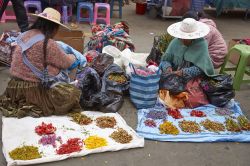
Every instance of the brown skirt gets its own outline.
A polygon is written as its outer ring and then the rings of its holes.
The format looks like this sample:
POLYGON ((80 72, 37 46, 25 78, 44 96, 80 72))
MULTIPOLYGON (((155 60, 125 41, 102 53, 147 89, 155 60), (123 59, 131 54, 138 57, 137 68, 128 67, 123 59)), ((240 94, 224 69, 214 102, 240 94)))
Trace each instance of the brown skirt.
POLYGON ((8 85, 4 94, 0 98, 0 111, 2 111, 4 116, 11 117, 16 117, 20 118, 26 116, 38 117, 43 116, 58 115, 62 115, 66 114, 70 112, 77 112, 81 111, 79 103, 81 91, 72 85, 64 83, 61 83, 50 89, 44 89, 40 83, 35 83, 21 80, 17 79, 11 79, 8 85))

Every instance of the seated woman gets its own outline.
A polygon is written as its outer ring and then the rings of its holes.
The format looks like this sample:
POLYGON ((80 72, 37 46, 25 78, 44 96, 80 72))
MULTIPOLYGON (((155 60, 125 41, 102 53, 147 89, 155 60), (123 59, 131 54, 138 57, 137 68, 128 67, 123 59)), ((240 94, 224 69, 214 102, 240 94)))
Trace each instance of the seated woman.
POLYGON ((41 116, 58 115, 66 114, 72 111, 81 111, 79 103, 80 97, 80 90, 69 84, 70 79, 65 71, 76 66, 77 61, 74 55, 69 55, 65 54, 55 41, 52 39, 58 30, 60 25, 65 26, 60 23, 61 16, 59 12, 51 8, 47 8, 43 11, 44 12, 34 16, 38 17, 38 18, 28 31, 20 35, 17 40, 17 46, 12 55, 12 61, 10 71, 12 77, 8 84, 5 93, 0 98, 0 109, 3 113, 4 116, 10 116, 19 117, 30 116, 37 117, 41 116))
POLYGON ((225 41, 222 35, 217 28, 215 22, 211 19, 206 18, 206 16, 204 12, 200 12, 190 11, 186 13, 185 13, 183 17, 183 19, 188 18, 192 18, 200 22, 204 23, 209 26, 210 30, 210 32, 204 37, 208 43, 208 46, 209 54, 211 58, 215 69, 219 68, 224 62, 225 57, 227 53, 227 46, 225 41))
POLYGON ((205 24, 197 21, 191 18, 187 18, 180 22, 170 25, 167 30, 169 34, 175 38, 171 42, 162 58, 163 72, 172 72, 184 77, 187 81, 201 75, 205 75, 210 76, 215 74, 214 71, 213 65, 209 56, 207 43, 203 37, 209 33, 209 27, 205 24))
POLYGON ((162 58, 161 65, 166 76, 170 76, 176 74, 180 76, 181 80, 173 84, 173 86, 184 86, 186 85, 181 85, 181 81, 187 83, 186 86, 181 88, 186 92, 182 92, 177 95, 170 91, 177 90, 179 89, 162 89, 159 92, 159 97, 163 100, 165 105, 170 108, 183 108, 185 107, 192 108, 206 104, 208 104, 206 97, 202 90, 197 85, 195 86, 195 81, 200 81, 198 77, 205 76, 212 76, 215 74, 214 70, 213 65, 209 56, 207 43, 203 37, 209 33, 209 27, 205 24, 197 21, 191 18, 187 18, 180 22, 170 25, 167 30, 169 34, 175 38, 171 42, 162 58), (188 90, 188 85, 192 84, 192 92, 188 90), (197 97, 198 93, 199 95, 198 100, 197 97))

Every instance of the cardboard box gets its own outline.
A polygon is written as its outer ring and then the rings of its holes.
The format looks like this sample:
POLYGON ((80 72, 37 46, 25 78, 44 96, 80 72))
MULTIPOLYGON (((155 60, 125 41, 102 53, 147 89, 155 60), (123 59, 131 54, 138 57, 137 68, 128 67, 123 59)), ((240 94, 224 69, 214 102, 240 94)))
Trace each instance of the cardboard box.
MULTIPOLYGON (((230 56, 230 59, 229 59, 231 63, 236 64, 234 65, 238 64, 238 63, 240 56, 238 51, 233 51, 230 56)), ((237 43, 242 39, 233 39, 229 41, 228 50, 230 50, 235 44, 239 44, 237 43)), ((250 65, 250 58, 247 64, 249 67, 250 65)))
POLYGON ((68 30, 64 28, 60 28, 55 37, 54 38, 55 40, 64 42, 65 43, 69 45, 80 52, 83 53, 84 43, 84 36, 85 38, 83 31, 78 29, 74 30, 68 30))

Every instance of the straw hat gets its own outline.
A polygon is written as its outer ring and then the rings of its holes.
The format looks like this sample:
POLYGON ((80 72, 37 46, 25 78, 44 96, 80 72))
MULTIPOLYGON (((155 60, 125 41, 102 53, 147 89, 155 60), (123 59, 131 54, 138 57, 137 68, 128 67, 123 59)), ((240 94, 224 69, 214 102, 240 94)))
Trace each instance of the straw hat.
POLYGON ((68 29, 69 29, 68 27, 60 22, 61 18, 61 14, 56 10, 52 8, 46 8, 42 13, 38 14, 30 14, 31 16, 43 18, 47 20, 51 21, 64 27, 68 29))
POLYGON ((209 33, 210 30, 208 26, 207 25, 192 18, 187 18, 180 22, 178 22, 173 24, 168 27, 167 31, 171 36, 182 39, 196 39, 201 38, 205 36, 209 33))

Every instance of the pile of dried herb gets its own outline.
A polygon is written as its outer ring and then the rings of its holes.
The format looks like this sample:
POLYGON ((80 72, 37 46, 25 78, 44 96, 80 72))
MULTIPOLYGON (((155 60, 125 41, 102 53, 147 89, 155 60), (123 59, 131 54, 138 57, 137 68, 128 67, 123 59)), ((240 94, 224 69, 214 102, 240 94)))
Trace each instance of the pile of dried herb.
POLYGON ((250 122, 249 121, 245 116, 241 115, 240 117, 239 115, 237 119, 240 126, 242 130, 244 130, 249 131, 250 129, 250 122))
POLYGON ((127 78, 122 74, 116 73, 112 73, 110 74, 109 74, 108 78, 109 80, 114 81, 121 84, 126 82, 127 80, 127 78))
POLYGON ((116 126, 116 121, 114 117, 104 116, 100 117, 99 116, 96 120, 96 125, 101 128, 114 128, 115 124, 116 126))
POLYGON ((23 146, 19 148, 17 148, 15 149, 10 152, 9 153, 10 157, 14 160, 31 160, 35 159, 40 158, 42 157, 38 150, 38 147, 32 146, 23 146))
POLYGON ((151 119, 148 119, 144 121, 145 126, 151 127, 153 127, 151 128, 156 127, 156 125, 155 121, 151 119))
POLYGON ((133 138, 132 137, 127 131, 121 128, 118 128, 118 130, 113 132, 110 136, 111 138, 115 140, 115 141, 119 143, 124 144, 130 143, 133 138))
POLYGON ((216 108, 215 110, 216 114, 220 115, 221 116, 228 116, 233 114, 234 113, 230 110, 226 108, 216 108))
POLYGON ((53 133, 56 131, 56 127, 54 127, 51 123, 47 124, 43 122, 42 123, 42 124, 36 127, 35 128, 35 132, 39 135, 55 134, 53 133))
POLYGON ((62 140, 61 136, 58 136, 57 138, 56 134, 49 134, 51 135, 47 135, 41 136, 43 137, 39 140, 39 144, 41 144, 45 146, 46 145, 52 145, 55 149, 56 147, 56 141, 60 142, 62 145, 62 140))
POLYGON ((226 122, 226 127, 228 131, 235 132, 240 132, 241 130, 241 129, 237 122, 236 122, 232 119, 231 118, 227 118, 225 124, 226 122))
POLYGON ((179 119, 183 118, 183 117, 180 112, 179 109, 168 108, 167 110, 169 115, 173 117, 175 119, 179 119))
POLYGON ((158 111, 152 110, 149 112, 148 111, 146 118, 153 119, 164 119, 165 121, 166 117, 166 112, 162 111, 158 111))
POLYGON ((225 128, 223 124, 221 123, 212 121, 208 119, 204 120, 206 121, 201 122, 201 124, 205 129, 210 131, 213 132, 218 132, 216 133, 223 131, 225 131, 225 128))
POLYGON ((107 146, 108 142, 107 144, 107 140, 101 137, 95 136, 89 136, 84 142, 86 148, 89 149, 95 149, 100 147, 107 146))
POLYGON ((164 123, 159 126, 160 133, 163 134, 167 134, 178 135, 179 133, 179 131, 177 127, 172 124, 172 122, 166 121, 164 123))
POLYGON ((184 120, 179 122, 179 127, 180 127, 182 131, 190 133, 197 133, 201 132, 201 130, 199 124, 193 121, 188 121, 184 120))
POLYGON ((67 143, 61 145, 57 151, 56 149, 57 154, 61 155, 63 154, 67 154, 75 152, 77 152, 81 151, 82 147, 82 142, 80 138, 72 138, 68 140, 67 143))
POLYGON ((92 121, 93 120, 89 117, 83 114, 79 113, 72 113, 68 115, 71 117, 72 117, 72 121, 76 122, 78 124, 83 125, 87 125, 91 123, 92 121))

